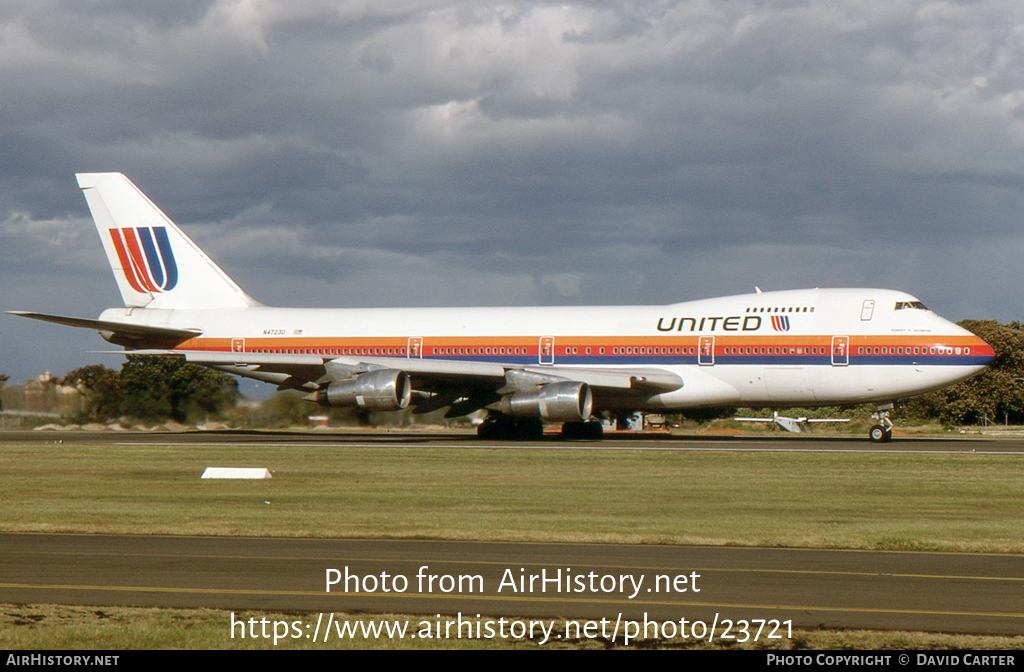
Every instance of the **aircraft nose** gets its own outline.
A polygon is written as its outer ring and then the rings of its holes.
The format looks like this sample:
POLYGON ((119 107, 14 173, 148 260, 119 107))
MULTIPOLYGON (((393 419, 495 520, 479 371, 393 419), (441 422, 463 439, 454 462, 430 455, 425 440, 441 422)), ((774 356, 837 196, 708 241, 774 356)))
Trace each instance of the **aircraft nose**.
POLYGON ((970 349, 970 363, 980 366, 988 366, 995 360, 995 352, 993 347, 980 337, 972 335, 968 346, 970 349))

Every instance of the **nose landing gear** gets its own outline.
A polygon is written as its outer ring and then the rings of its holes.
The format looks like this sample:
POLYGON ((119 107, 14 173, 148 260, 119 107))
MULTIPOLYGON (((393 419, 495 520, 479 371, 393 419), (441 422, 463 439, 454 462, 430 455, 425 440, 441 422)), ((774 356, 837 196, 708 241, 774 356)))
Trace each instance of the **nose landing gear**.
POLYGON ((893 424, 889 418, 890 411, 894 408, 892 403, 876 406, 876 413, 872 414, 872 418, 877 420, 879 424, 873 425, 869 431, 869 437, 872 442, 881 443, 891 441, 893 424))

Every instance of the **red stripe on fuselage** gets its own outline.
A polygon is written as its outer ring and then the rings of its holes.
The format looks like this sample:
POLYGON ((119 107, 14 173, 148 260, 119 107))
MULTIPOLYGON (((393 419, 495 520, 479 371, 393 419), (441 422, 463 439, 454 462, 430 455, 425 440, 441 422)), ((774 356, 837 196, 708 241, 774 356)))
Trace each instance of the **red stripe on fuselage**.
MULTIPOLYGON (((850 336, 845 353, 833 353, 832 336, 751 336, 733 337, 715 336, 715 356, 741 357, 778 355, 818 357, 835 355, 852 357, 872 355, 913 356, 913 348, 917 346, 920 355, 968 354, 975 357, 994 356, 992 348, 979 338, 970 336, 953 336, 945 338, 850 336)), ((629 359, 639 355, 672 357, 696 355, 699 342, 696 336, 682 337, 555 337, 554 357, 578 357, 593 356, 629 359)), ((361 339, 357 337, 335 338, 247 338, 244 351, 252 353, 342 356, 405 356, 409 338, 401 337, 361 339)), ((516 337, 505 339, 499 337, 453 338, 428 336, 421 339, 419 347, 423 357, 539 356, 540 337, 516 337)), ((198 338, 182 343, 178 349, 232 352, 231 339, 198 338)))

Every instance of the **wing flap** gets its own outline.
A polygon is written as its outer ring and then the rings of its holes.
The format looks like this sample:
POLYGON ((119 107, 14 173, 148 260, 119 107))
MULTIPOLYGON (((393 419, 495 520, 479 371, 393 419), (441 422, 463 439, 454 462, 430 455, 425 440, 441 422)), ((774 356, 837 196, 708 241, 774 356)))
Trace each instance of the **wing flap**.
POLYGON ((571 380, 583 382, 594 388, 624 391, 629 390, 643 394, 672 391, 683 386, 683 380, 672 372, 661 369, 627 369, 621 368, 599 369, 574 368, 551 366, 522 367, 532 373, 561 377, 571 380))

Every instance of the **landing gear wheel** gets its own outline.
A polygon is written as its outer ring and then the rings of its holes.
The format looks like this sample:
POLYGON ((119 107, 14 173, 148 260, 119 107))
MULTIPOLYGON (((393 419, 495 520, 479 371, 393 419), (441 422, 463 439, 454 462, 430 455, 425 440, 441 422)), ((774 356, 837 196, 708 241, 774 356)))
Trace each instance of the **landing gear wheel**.
POLYGON ((569 422, 563 423, 561 434, 563 439, 572 440, 600 440, 603 434, 603 427, 600 422, 590 421, 586 422, 569 422))
POLYGON ((543 422, 538 418, 528 418, 524 419, 516 419, 513 440, 521 441, 538 440, 543 437, 543 422))
POLYGON ((561 433, 561 438, 568 440, 574 440, 582 438, 584 422, 566 422, 562 424, 561 433))
POLYGON ((493 440, 498 438, 498 433, 497 423, 484 421, 486 422, 479 425, 477 429, 477 437, 484 440, 493 440))
POLYGON ((876 412, 871 417, 877 420, 879 424, 872 427, 869 431, 869 437, 872 442, 880 443, 891 441, 893 425, 889 417, 890 411, 894 408, 892 403, 876 406, 876 412))
POLYGON ((886 428, 879 424, 872 427, 869 431, 869 437, 872 442, 880 443, 889 441, 891 438, 891 431, 887 431, 886 428))
POLYGON ((477 434, 480 439, 489 440, 506 440, 513 438, 515 427, 515 420, 506 416, 501 416, 495 417, 493 416, 488 418, 478 427, 477 434))
POLYGON ((536 418, 517 419, 507 416, 500 416, 496 418, 488 418, 477 429, 478 438, 485 440, 508 440, 517 441, 536 440, 543 437, 543 424, 541 420, 536 418))

